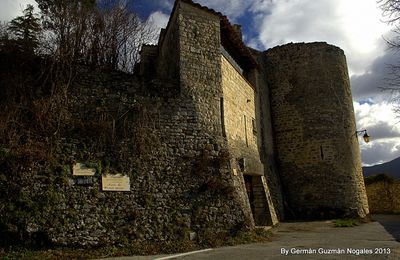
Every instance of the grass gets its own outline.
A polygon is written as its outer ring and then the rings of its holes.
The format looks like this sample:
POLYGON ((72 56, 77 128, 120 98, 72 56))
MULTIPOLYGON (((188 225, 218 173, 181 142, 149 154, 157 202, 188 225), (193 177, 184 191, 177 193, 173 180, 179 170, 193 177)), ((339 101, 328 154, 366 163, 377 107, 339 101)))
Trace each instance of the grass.
POLYGON ((270 241, 272 232, 259 229, 248 231, 239 231, 233 237, 226 233, 217 233, 207 232, 197 241, 184 240, 178 241, 173 241, 158 243, 131 243, 127 242, 123 245, 117 246, 109 246, 97 248, 78 249, 70 248, 52 248, 36 250, 21 247, 11 248, 0 248, 0 260, 24 259, 41 260, 86 259, 90 259, 110 257, 131 256, 136 255, 145 255, 168 254, 185 252, 212 247, 230 246, 249 243, 262 242, 270 241))
POLYGON ((336 219, 332 221, 335 227, 352 227, 360 225, 362 222, 358 219, 336 219))

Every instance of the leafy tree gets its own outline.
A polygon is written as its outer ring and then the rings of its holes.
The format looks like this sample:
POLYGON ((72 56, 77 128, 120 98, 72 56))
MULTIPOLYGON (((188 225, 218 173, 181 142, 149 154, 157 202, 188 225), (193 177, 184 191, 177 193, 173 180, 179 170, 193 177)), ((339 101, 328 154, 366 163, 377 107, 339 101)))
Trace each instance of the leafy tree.
POLYGON ((37 52, 41 35, 41 27, 40 20, 34 12, 34 6, 28 5, 24 11, 22 16, 18 16, 8 23, 2 23, 0 26, 0 60, 5 62, 0 62, 0 93, 3 93, 0 97, 0 103, 7 102, 14 102, 19 103, 23 100, 28 100, 38 89, 36 82, 40 63, 37 52))
POLYGON ((38 47, 39 41, 39 35, 41 31, 41 27, 39 19, 34 13, 34 8, 32 5, 28 5, 26 9, 23 12, 23 16, 17 17, 10 22, 8 26, 8 29, 16 45, 20 50, 25 51, 32 52, 38 47))

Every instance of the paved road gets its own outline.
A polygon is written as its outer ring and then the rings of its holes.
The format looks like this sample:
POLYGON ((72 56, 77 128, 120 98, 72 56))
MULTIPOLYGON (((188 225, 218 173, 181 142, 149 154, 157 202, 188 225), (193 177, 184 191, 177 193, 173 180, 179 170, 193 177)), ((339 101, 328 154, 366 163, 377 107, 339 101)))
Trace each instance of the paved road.
MULTIPOLYGON (((289 223, 280 223, 278 227, 273 229, 274 235, 271 242, 213 249, 208 251, 169 259, 192 259, 196 260, 207 259, 229 260, 256 259, 281 259, 289 257, 292 259, 400 259, 400 244, 396 239, 400 240, 400 215, 374 215, 373 218, 377 221, 350 228, 335 228, 330 221, 303 222, 289 223)), ((130 257, 118 258, 119 260, 152 259, 162 258, 166 256, 148 256, 146 257, 130 257)))
POLYGON ((400 241, 400 215, 373 215, 373 219, 378 222, 384 227, 386 231, 392 235, 397 241, 400 241))

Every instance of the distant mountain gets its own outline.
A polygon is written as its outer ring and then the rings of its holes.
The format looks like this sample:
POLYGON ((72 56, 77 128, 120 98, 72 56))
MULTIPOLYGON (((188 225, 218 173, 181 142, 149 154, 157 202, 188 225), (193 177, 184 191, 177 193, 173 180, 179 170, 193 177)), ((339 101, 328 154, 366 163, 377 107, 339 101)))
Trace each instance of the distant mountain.
POLYGON ((363 167, 363 171, 364 177, 366 177, 377 174, 382 173, 384 173, 396 179, 400 179, 400 157, 389 162, 381 164, 368 167, 363 167))

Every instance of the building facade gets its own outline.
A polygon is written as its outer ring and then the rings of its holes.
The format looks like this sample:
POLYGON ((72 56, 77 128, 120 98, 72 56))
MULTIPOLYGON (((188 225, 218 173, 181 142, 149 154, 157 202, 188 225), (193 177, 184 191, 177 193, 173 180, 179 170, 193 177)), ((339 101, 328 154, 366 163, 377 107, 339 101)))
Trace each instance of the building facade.
POLYGON ((346 216, 364 217, 369 214, 362 172, 346 59, 342 50, 326 43, 302 43, 279 46, 263 52, 250 49, 243 44, 239 25, 230 25, 227 18, 220 13, 189 1, 176 1, 167 27, 161 34, 158 46, 143 46, 142 75, 151 68, 144 66, 151 63, 161 75, 174 78, 178 82, 180 95, 189 95, 198 102, 198 109, 205 118, 203 122, 210 133, 224 139, 231 156, 230 166, 231 174, 241 176, 251 212, 256 224, 274 224, 280 219, 313 219, 346 216), (156 49, 158 54, 151 56, 145 55, 156 49))
MULTIPOLYGON (((248 48, 243 42, 239 25, 232 25, 223 14, 188 0, 176 0, 167 27, 161 31, 158 44, 142 46, 141 59, 134 75, 113 71, 101 71, 91 68, 83 68, 74 78, 63 108, 68 125, 59 140, 54 140, 56 165, 46 162, 36 163, 28 169, 29 179, 23 188, 24 198, 31 198, 37 210, 24 209, 29 217, 18 219, 19 227, 12 226, 3 241, 21 231, 31 238, 44 237, 53 244, 67 246, 97 246, 116 243, 153 241, 157 242, 187 239, 194 233, 199 237, 220 233, 233 234, 239 230, 275 224, 283 220, 323 219, 341 217, 366 217, 369 213, 363 178, 346 62, 343 50, 325 43, 302 43, 279 46, 263 52, 248 48), (94 169, 75 172, 82 165, 94 169)), ((8 218, 13 223, 15 217, 9 213, 8 218)))

